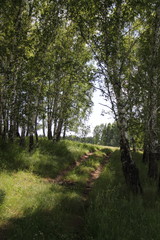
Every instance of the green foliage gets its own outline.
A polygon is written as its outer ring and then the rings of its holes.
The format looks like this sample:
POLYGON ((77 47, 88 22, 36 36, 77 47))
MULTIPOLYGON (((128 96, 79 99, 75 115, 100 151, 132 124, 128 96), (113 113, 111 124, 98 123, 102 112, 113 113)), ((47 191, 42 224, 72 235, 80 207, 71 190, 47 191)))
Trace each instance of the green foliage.
POLYGON ((108 146, 119 146, 119 132, 116 122, 115 123, 106 125, 103 124, 96 126, 93 133, 94 143, 103 145, 108 146))
POLYGON ((73 129, 74 125, 78 126, 82 119, 86 118, 89 114, 92 103, 91 97, 92 95, 93 67, 90 61, 92 57, 91 52, 79 33, 77 31, 76 26, 72 21, 68 21, 65 8, 62 1, 57 2, 45 0, 40 2, 36 0, 30 1, 3 1, 2 7, 0 11, 1 19, 0 27, 1 31, 0 36, 1 49, 0 54, 1 63, 0 70, 0 86, 1 90, 0 103, 0 134, 7 138, 15 139, 17 132, 21 128, 30 135, 37 134, 38 127, 40 126, 42 118, 44 126, 48 121, 48 138, 52 138, 51 134, 52 125, 54 125, 54 132, 53 130, 54 139, 59 140, 63 129, 64 133, 69 129, 73 129))
POLYGON ((84 142, 87 143, 94 144, 94 140, 92 136, 90 137, 82 137, 84 138, 74 135, 68 135, 70 136, 66 136, 66 140, 67 139, 74 141, 84 142))

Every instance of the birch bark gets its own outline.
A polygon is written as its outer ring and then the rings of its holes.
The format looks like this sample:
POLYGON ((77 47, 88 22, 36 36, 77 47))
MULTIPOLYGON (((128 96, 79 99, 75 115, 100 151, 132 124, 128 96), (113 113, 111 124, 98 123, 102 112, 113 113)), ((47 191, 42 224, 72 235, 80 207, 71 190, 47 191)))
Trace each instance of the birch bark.
POLYGON ((134 193, 142 193, 143 191, 140 182, 139 175, 139 171, 135 164, 131 155, 129 140, 128 133, 127 114, 128 108, 126 99, 123 92, 123 89, 120 83, 116 84, 113 82, 114 91, 117 103, 118 125, 118 127, 120 131, 120 144, 121 156, 122 168, 124 175, 126 183, 134 193))

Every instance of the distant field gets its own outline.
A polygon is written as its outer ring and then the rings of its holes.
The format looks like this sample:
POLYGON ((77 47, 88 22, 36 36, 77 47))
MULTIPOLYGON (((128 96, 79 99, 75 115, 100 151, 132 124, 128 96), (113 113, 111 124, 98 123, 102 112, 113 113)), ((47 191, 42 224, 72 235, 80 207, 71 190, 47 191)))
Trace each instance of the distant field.
POLYGON ((121 149, 118 147, 107 146, 97 145, 100 147, 104 148, 108 148, 112 150, 113 151, 121 149))

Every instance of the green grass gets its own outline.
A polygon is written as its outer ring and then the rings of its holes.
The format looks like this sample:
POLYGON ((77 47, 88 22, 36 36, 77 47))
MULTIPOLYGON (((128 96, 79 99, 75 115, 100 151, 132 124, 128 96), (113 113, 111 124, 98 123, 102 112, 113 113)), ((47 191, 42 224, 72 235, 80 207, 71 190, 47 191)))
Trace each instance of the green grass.
MULTIPOLYGON (((85 206, 84 200, 81 192, 82 188, 78 185, 75 187, 62 186, 57 184, 53 184, 47 181, 48 178, 57 176, 60 172, 78 160, 80 157, 88 152, 93 152, 102 147, 94 145, 68 141, 62 141, 55 144, 44 139, 39 141, 39 147, 35 149, 32 153, 28 153, 27 150, 20 148, 18 145, 9 143, 5 145, 1 145, 0 158, 0 227, 0 239, 18 240, 21 239, 26 240, 31 239, 68 240, 77 239, 81 239, 84 226, 85 206)), ((90 163, 83 166, 79 169, 79 178, 80 182, 86 181, 85 174, 81 174, 85 172, 89 174, 92 164, 92 169, 95 168, 93 159, 89 159, 90 163)), ((96 162, 99 154, 99 162, 104 155, 105 154, 100 152, 95 154, 96 162)))
POLYGON ((134 153, 133 156, 140 171, 140 179, 145 193, 141 196, 134 196, 126 186, 121 169, 120 156, 119 151, 115 148, 110 149, 106 147, 69 141, 61 141, 55 144, 44 139, 40 139, 38 147, 31 153, 15 144, 8 143, 7 145, 0 144, 0 239, 17 240, 84 240, 159 240, 160 232, 159 224, 160 220, 160 200, 157 191, 157 184, 148 178, 147 173, 148 167, 141 162, 142 153, 134 153), (91 172, 95 170, 102 162, 105 154, 110 154, 113 150, 114 152, 100 177, 95 183, 87 201, 84 201, 84 191, 86 183, 89 180, 91 172), (56 177, 63 170, 74 163, 83 155, 89 152, 94 152, 93 155, 84 161, 78 166, 68 172, 64 179, 74 184, 68 185, 66 184, 62 185, 49 182, 47 179, 56 177))
POLYGON ((134 157, 140 169, 140 176, 144 190, 144 196, 133 196, 128 190, 125 184, 121 169, 121 164, 119 158, 119 153, 117 150, 112 156, 110 162, 101 176, 96 183, 90 197, 90 206, 86 218, 86 236, 88 236, 88 239, 101 240, 116 240, 114 239, 123 240, 141 240, 145 239, 150 240, 159 240, 160 232, 159 224, 160 220, 160 203, 159 198, 157 195, 157 188, 156 184, 149 180, 147 176, 147 167, 143 165, 141 161, 141 157, 142 157, 140 153, 134 154, 134 157))
POLYGON ((66 179, 67 180, 74 182, 75 182, 81 186, 83 186, 89 179, 91 172, 95 171, 100 165, 102 162, 105 156, 105 153, 101 151, 98 151, 95 153, 87 159, 83 161, 82 162, 79 166, 76 167, 71 171, 67 174, 66 179))
POLYGON ((11 171, 28 170, 29 172, 33 172, 43 177, 54 177, 61 171, 66 168, 73 163, 83 155, 88 152, 92 152, 97 150, 98 146, 94 145, 81 143, 77 142, 68 141, 61 141, 57 143, 53 144, 53 142, 46 139, 40 139, 38 148, 36 148, 31 154, 25 149, 23 149, 16 144, 9 143, 5 144, 0 144, 0 171, 5 171, 3 170, 11 171))
POLYGON ((7 235, 7 239, 22 239, 26 240, 31 239, 63 239, 63 236, 67 236, 68 238, 74 234, 74 230, 72 224, 76 218, 78 213, 79 218, 81 218, 80 212, 83 214, 83 203, 82 198, 79 194, 72 190, 72 192, 64 187, 54 184, 45 183, 38 177, 30 173, 24 172, 18 172, 12 175, 8 174, 3 174, 0 176, 1 180, 0 188, 1 190, 1 197, 3 195, 3 199, 1 202, 0 214, 1 212, 0 221, 1 227, 3 235, 7 235))

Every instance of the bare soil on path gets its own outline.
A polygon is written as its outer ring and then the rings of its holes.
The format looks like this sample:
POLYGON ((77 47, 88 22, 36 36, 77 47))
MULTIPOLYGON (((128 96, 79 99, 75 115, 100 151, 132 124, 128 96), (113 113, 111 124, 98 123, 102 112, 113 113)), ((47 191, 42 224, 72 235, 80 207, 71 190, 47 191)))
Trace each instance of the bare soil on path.
POLYGON ((80 159, 76 161, 76 162, 72 164, 64 170, 58 174, 59 175, 55 178, 46 178, 42 179, 45 181, 43 182, 62 184, 67 181, 64 181, 64 177, 71 171, 76 167, 80 165, 83 161, 86 161, 89 157, 90 156, 91 156, 95 153, 93 152, 89 152, 87 153, 81 157, 80 158, 80 159))
MULTIPOLYGON (((94 155, 95 152, 90 152, 84 155, 77 161, 73 164, 71 165, 60 173, 56 178, 46 178, 42 180, 47 183, 54 183, 67 186, 69 187, 70 186, 76 185, 76 182, 70 180, 66 180, 65 177, 69 172, 73 170, 83 162, 88 160, 90 156, 94 155)), ((106 155, 103 160, 102 162, 95 170, 90 173, 90 176, 84 187, 83 193, 84 197, 85 202, 86 201, 88 197, 89 193, 91 190, 94 184, 94 183, 99 177, 108 161, 109 161, 110 155, 106 155)))

